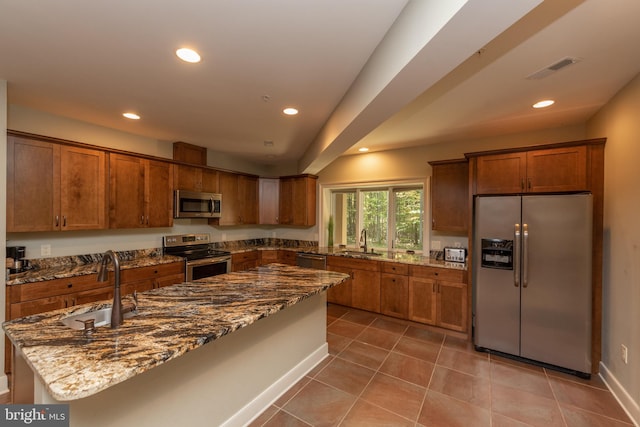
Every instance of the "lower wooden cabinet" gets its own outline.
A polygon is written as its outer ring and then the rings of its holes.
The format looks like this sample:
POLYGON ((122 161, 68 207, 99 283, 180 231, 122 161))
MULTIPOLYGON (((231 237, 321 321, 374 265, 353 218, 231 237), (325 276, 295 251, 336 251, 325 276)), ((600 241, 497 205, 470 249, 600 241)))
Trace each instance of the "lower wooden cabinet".
POLYGON ((174 263, 123 270, 121 273, 121 296, 132 294, 134 291, 141 292, 181 283, 185 281, 185 266, 183 262, 174 263))
POLYGON ((381 262, 381 268, 382 272, 380 282, 380 310, 382 314, 403 319, 408 319, 409 295, 408 265, 404 264, 381 262))
POLYGON ((295 251, 289 250, 278 250, 278 262, 281 263, 295 266, 297 262, 296 260, 297 254, 295 251))
POLYGON ((467 328, 468 297, 464 271, 424 266, 410 266, 409 291, 409 311, 408 316, 409 320, 437 326, 462 332, 466 332, 467 328))
POLYGON ((242 271, 253 268, 257 267, 260 263, 260 255, 258 250, 249 251, 240 253, 232 254, 232 271, 242 271))
POLYGON ((351 279, 329 290, 328 298, 329 302, 334 302, 360 309, 375 312, 380 312, 380 283, 379 262, 371 260, 349 258, 336 256, 327 256, 327 269, 344 273, 350 275, 351 279), (350 297, 350 304, 345 303, 350 297), (345 284, 345 288, 340 288, 345 284), (335 297, 336 301, 332 301, 335 297))

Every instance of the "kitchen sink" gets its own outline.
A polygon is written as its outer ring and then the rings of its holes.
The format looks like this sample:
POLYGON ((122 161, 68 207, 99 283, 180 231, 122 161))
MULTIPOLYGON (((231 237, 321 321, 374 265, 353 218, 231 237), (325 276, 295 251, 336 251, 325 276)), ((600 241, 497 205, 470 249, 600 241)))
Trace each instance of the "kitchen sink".
MULTIPOLYGON (((91 319, 94 319, 94 327, 110 326, 111 322, 111 317, 112 307, 107 307, 102 309, 71 315, 62 319, 61 320, 64 325, 72 329, 79 330, 84 330, 84 321, 91 319)), ((125 319, 135 316, 135 312, 131 311, 123 314, 125 319)))
POLYGON ((368 252, 349 250, 345 250, 341 251, 341 253, 346 255, 355 256, 361 256, 365 257, 374 256, 381 256, 382 254, 383 253, 372 252, 368 252))

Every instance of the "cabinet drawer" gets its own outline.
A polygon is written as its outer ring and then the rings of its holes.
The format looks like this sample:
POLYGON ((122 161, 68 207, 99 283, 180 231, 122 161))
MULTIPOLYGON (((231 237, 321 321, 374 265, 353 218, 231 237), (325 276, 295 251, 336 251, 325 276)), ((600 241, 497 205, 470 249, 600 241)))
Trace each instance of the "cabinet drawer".
POLYGON ((352 269, 364 270, 373 271, 379 271, 379 262, 377 261, 370 260, 336 256, 327 256, 327 265, 337 267, 352 269))
POLYGON ((443 268, 426 266, 410 265, 410 276, 415 277, 426 278, 436 280, 443 280, 462 283, 467 282, 464 280, 466 271, 443 268))
POLYGON ((60 279, 48 280, 40 282, 17 285, 13 285, 8 287, 11 303, 16 303, 61 295, 104 287, 106 283, 97 281, 97 274, 92 274, 60 279))
MULTIPOLYGON (((173 263, 127 269, 121 270, 121 282, 123 283, 134 282, 149 279, 154 279, 159 277, 184 273, 185 269, 185 264, 182 262, 177 262, 173 263)), ((110 281, 112 277, 110 272, 110 281)))
POLYGON ((295 251, 287 250, 278 250, 278 258, 281 262, 286 264, 295 265, 296 263, 296 257, 297 253, 295 251))
POLYGON ((409 269, 409 265, 407 264, 396 263, 386 262, 380 262, 381 271, 384 273, 404 275, 408 275, 409 269))
POLYGON ((232 263, 238 263, 247 261, 251 261, 258 260, 258 258, 259 254, 257 250, 252 250, 254 251, 250 251, 241 253, 232 254, 232 263))
POLYGON ((261 261, 264 264, 269 263, 273 263, 278 261, 278 251, 276 250, 262 250, 264 251, 260 251, 261 261))

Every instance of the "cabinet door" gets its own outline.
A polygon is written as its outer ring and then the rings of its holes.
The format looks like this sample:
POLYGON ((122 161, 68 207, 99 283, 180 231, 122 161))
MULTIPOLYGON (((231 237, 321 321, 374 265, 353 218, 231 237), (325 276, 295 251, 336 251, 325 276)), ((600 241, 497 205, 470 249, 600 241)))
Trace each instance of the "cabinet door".
POLYGON ((526 166, 526 153, 507 153, 502 154, 479 156, 477 160, 476 171, 476 190, 478 194, 499 194, 520 193, 525 190, 526 166))
POLYGON ((289 250, 278 250, 278 262, 285 264, 292 265, 296 266, 296 252, 289 250))
POLYGON ((238 178, 238 193, 240 209, 240 224, 258 224, 258 178, 250 176, 240 175, 238 178))
POLYGON ((202 177, 202 191, 212 193, 219 193, 219 175, 218 171, 210 169, 201 169, 202 177))
POLYGON ((59 168, 60 152, 60 145, 13 136, 9 136, 7 140, 7 232, 47 231, 58 230, 60 225, 60 172, 59 168))
POLYGON ((408 319, 408 302, 409 296, 408 277, 401 275, 382 273, 380 281, 380 312, 383 314, 404 319, 408 319))
POLYGON ((376 271, 372 271, 353 269, 352 272, 352 307, 374 312, 379 313, 380 311, 380 274, 376 271))
POLYGON ((294 201, 293 190, 293 180, 288 178, 280 178, 279 199, 279 223, 286 225, 293 225, 293 205, 294 201))
POLYGON ((413 277, 409 277, 409 319, 414 321, 432 325, 436 325, 436 281, 432 279, 413 277))
POLYGON ((263 265, 271 263, 275 263, 278 262, 278 251, 276 250, 262 250, 264 251, 259 251, 260 253, 260 264, 263 265))
POLYGON ((279 203, 279 193, 280 183, 279 179, 265 178, 259 178, 259 224, 270 225, 278 225, 279 203))
POLYGON ((219 188, 222 195, 222 206, 221 217, 217 220, 219 225, 235 225, 239 223, 239 214, 240 208, 237 197, 238 191, 238 175, 225 172, 219 172, 219 188))
POLYGON ((157 279, 155 284, 156 288, 159 288, 173 285, 178 284, 185 282, 185 273, 175 274, 161 277, 157 279))
POLYGON ((469 186, 468 163, 465 159, 464 161, 437 163, 432 163, 432 185, 431 189, 432 229, 440 231, 454 231, 458 232, 467 231, 468 213, 468 190, 469 186))
MULTIPOLYGON (((351 278, 340 284, 329 289, 327 293, 327 301, 345 306, 352 307, 352 285, 353 279, 351 278)), ((351 277, 352 276, 352 272, 350 268, 328 265, 327 270, 339 272, 347 274, 351 277)))
POLYGON ((569 147, 541 150, 527 151, 527 192, 553 192, 582 191, 588 189, 587 180, 587 159, 586 146, 569 147))
POLYGON ((66 308, 68 305, 65 294, 64 295, 56 296, 32 300, 19 303, 14 303, 10 304, 10 308, 9 319, 13 319, 35 314, 42 313, 59 309, 66 308))
POLYGON ((437 306, 437 326, 463 332, 467 330, 467 285, 463 283, 459 283, 444 281, 438 281, 437 306))
POLYGON ((129 295, 134 293, 134 291, 139 293, 142 292, 154 289, 155 287, 155 281, 152 279, 143 280, 121 284, 121 296, 129 295))
POLYGON ((69 303, 69 306, 78 305, 99 301, 106 300, 113 300, 113 286, 106 287, 85 291, 81 291, 70 295, 67 299, 69 303))
POLYGON ((147 160, 145 170, 145 226, 152 227, 171 227, 173 223, 173 165, 167 162, 147 160))
POLYGON ((106 152, 70 146, 60 146, 60 190, 61 198, 60 202, 61 218, 61 230, 78 230, 101 229, 106 228, 106 152))
POLYGON ((194 166, 180 165, 174 165, 174 178, 175 188, 179 190, 198 191, 203 191, 202 168, 194 166))
POLYGON ((145 219, 144 210, 144 203, 145 181, 144 183, 145 164, 143 159, 137 157, 117 154, 109 154, 109 160, 110 164, 109 168, 110 186, 109 209, 109 228, 136 228, 144 226, 145 219))

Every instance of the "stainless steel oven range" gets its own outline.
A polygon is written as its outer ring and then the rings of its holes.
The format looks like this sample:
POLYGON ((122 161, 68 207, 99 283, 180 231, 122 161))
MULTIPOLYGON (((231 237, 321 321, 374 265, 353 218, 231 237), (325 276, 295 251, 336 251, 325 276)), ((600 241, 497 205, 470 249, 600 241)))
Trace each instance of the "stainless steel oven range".
POLYGON ((164 254, 184 257, 186 260, 186 281, 191 281, 226 273, 231 271, 231 256, 230 252, 211 248, 210 241, 210 234, 201 234, 168 235, 163 237, 163 250, 164 254))

